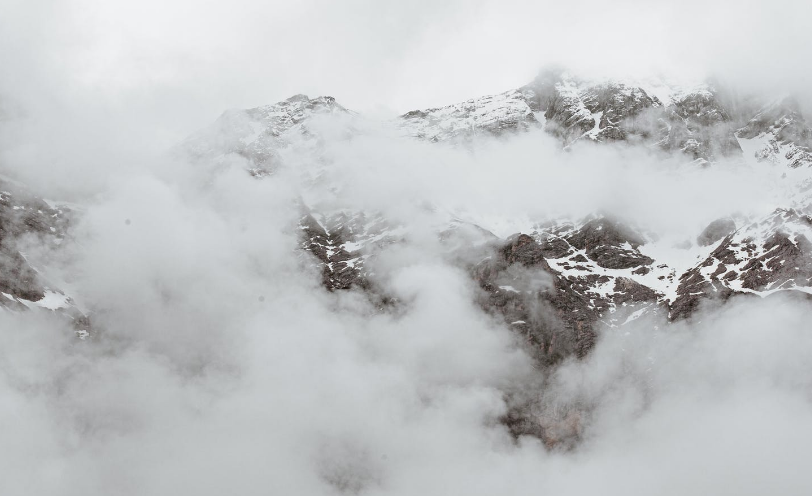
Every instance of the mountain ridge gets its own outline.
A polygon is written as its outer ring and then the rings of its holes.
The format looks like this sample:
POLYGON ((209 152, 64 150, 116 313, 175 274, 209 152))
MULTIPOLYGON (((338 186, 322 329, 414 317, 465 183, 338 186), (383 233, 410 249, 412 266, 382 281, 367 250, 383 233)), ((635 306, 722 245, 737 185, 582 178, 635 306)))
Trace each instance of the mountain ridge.
MULTIPOLYGON (((812 233, 806 231, 810 177, 812 133, 796 103, 789 99, 728 108, 724 93, 711 84, 669 85, 658 79, 642 81, 580 78, 558 69, 543 71, 531 83, 512 90, 441 107, 409 111, 391 121, 400 134, 423 141, 454 146, 479 138, 542 131, 558 140, 564 150, 581 142, 639 146, 680 156, 702 167, 721 159, 745 160, 776 165, 794 174, 789 180, 797 194, 792 201, 762 219, 722 219, 694 235, 700 239, 679 256, 690 262, 668 261, 655 241, 610 216, 595 214, 585 219, 561 219, 501 238, 475 221, 438 216, 437 236, 446 242, 452 258, 475 245, 476 256, 466 253, 463 266, 487 296, 479 302, 486 311, 503 315, 508 326, 521 329, 541 344, 550 331, 573 342, 558 359, 576 351, 581 356, 588 352, 597 326, 616 326, 650 312, 661 313, 672 319, 689 318, 703 302, 738 294, 767 294, 779 290, 807 292, 812 274, 806 265, 812 233), (526 286, 525 275, 510 268, 517 265, 543 272, 549 283, 544 288, 516 289, 526 286), (544 299, 560 322, 541 321, 528 310, 544 299), (781 269, 776 253, 782 253, 784 263, 799 267, 797 274, 781 269)), ((283 101, 250 109, 225 111, 212 125, 189 136, 172 151, 191 160, 228 166, 237 162, 255 178, 271 178, 285 162, 285 150, 295 146, 318 150, 323 139, 316 120, 336 116, 351 118, 357 115, 328 96, 295 95, 283 101)), ((323 212, 301 199, 302 213, 299 223, 300 249, 312 255, 322 274, 322 286, 331 291, 357 289, 368 293, 377 301, 391 301, 377 286, 364 266, 377 250, 409 237, 408 226, 394 225, 378 212, 323 212)), ((343 121, 348 136, 364 132, 343 121)), ((19 277, 13 273, 2 276, 9 281, 19 277)))

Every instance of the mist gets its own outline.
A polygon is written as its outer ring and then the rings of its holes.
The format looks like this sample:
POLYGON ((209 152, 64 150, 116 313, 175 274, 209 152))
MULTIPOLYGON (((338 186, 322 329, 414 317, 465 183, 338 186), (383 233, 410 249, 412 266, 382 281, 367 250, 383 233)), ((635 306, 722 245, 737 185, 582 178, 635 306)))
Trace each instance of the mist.
MULTIPOLYGON (((800 38, 808 5, 786 1, 730 7, 722 2, 605 3, 465 2, 403 4, 392 2, 239 2, 235 4, 0 1, 0 172, 50 200, 69 202, 74 212, 70 234, 56 250, 25 239, 24 251, 54 286, 69 289, 77 307, 92 313, 100 335, 80 341, 65 320, 47 312, 0 312, 0 492, 11 495, 344 494, 385 495, 438 494, 808 494, 812 488, 806 468, 812 442, 812 305, 808 299, 779 292, 767 298, 736 296, 723 306, 709 304, 688 320, 671 323, 658 314, 601 330, 595 348, 583 359, 571 357, 555 368, 540 368, 508 325, 475 304, 481 290, 437 237, 437 225, 453 217, 504 238, 555 218, 581 218, 599 212, 627 221, 649 237, 675 244, 694 238, 710 221, 733 214, 751 218, 771 212, 789 193, 774 171, 723 160, 708 169, 658 151, 580 143, 566 150, 541 129, 464 146, 426 143, 399 134, 390 119, 395 114, 521 86, 545 64, 561 62, 588 73, 646 73, 665 69, 693 80, 711 76, 735 82, 741 91, 791 92, 807 103, 809 70, 800 38), (245 163, 196 163, 167 150, 226 110, 270 103, 301 93, 332 95, 359 114, 314 122, 323 139, 317 149, 294 142, 272 175, 259 181, 245 172, 245 163), (384 311, 359 290, 326 291, 311 256, 298 248, 302 205, 315 210, 377 212, 404 229, 400 241, 380 247, 369 261, 373 282, 400 305, 384 311), (502 421, 517 390, 549 409, 579 408, 579 443, 568 449, 551 447, 531 436, 514 437, 502 421), (630 29, 610 29, 618 46, 636 48, 599 53, 590 34, 630 18, 637 20, 630 29), (686 35, 681 26, 690 18, 721 41, 686 35), (763 14, 792 11, 777 24, 763 14)), ((549 286, 531 272, 528 285, 549 286)))

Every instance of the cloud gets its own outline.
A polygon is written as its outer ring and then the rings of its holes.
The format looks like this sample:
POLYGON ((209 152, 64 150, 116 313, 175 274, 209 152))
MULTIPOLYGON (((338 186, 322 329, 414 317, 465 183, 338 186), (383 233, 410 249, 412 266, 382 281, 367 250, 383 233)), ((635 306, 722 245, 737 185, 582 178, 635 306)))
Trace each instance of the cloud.
POLYGON ((70 132, 70 124, 93 125, 93 135, 110 138, 104 127, 114 127, 119 135, 150 131, 152 146, 171 144, 228 108, 246 108, 281 100, 293 94, 332 95, 349 108, 365 111, 388 106, 393 113, 439 105, 517 87, 529 81, 541 66, 559 61, 579 71, 622 76, 660 71, 668 75, 690 79, 716 75, 748 90, 795 91, 808 100, 804 18, 809 6, 801 0, 741 2, 734 7, 723 1, 656 2, 580 0, 568 3, 519 0, 458 2, 386 2, 358 0, 343 4, 313 0, 299 2, 242 0, 228 4, 211 2, 203 6, 188 0, 107 3, 99 0, 33 1, 6 0, 0 42, 6 47, 0 61, 6 69, 0 79, 0 95, 17 102, 43 122, 66 116, 57 129, 70 132))
MULTIPOLYGON (((557 153, 552 144, 527 137, 489 143, 473 151, 421 144, 383 132, 324 143, 321 183, 298 167, 315 163, 308 151, 266 180, 256 181, 239 168, 212 169, 170 161, 138 172, 126 171, 109 179, 103 193, 86 203, 61 272, 80 302, 92 309, 103 332, 98 342, 74 342, 59 321, 34 313, 2 313, 2 424, 10 426, 2 455, 4 492, 34 491, 39 494, 198 494, 290 492, 310 494, 491 494, 498 490, 516 494, 656 491, 661 493, 718 492, 733 486, 742 495, 770 490, 800 493, 806 484, 801 456, 812 437, 806 367, 812 347, 806 332, 810 303, 787 299, 743 300, 675 326, 648 320, 606 332, 588 360, 570 362, 542 381, 508 329, 475 306, 475 285, 438 243, 430 204, 476 209, 498 215, 574 208, 587 198, 611 208, 600 187, 614 181, 639 195, 629 207, 662 209, 650 222, 671 233, 680 193, 701 194, 695 178, 707 178, 710 185, 731 180, 725 169, 686 171, 653 155, 630 156, 608 147, 557 153), (384 274, 378 281, 403 304, 398 312, 380 312, 358 293, 326 293, 307 258, 297 250, 298 195, 321 188, 331 207, 380 211, 411 227, 403 242, 383 248, 373 266, 384 274), (549 451, 532 437, 515 442, 498 420, 507 411, 506 392, 520 390, 551 409, 579 405, 584 439, 572 452, 549 451), (648 196, 645 191, 669 177, 675 191, 648 196)), ((682 211, 696 221, 714 210, 712 205, 682 211)), ((738 205, 737 195, 729 194, 726 206, 738 205)), ((617 212, 634 212, 621 203, 617 212)))
MULTIPOLYGON (((235 165, 219 169, 165 157, 164 149, 227 108, 265 104, 300 92, 333 94, 353 109, 390 105, 398 112, 522 85, 540 65, 558 58, 586 71, 642 72, 656 66, 702 76, 712 69, 753 89, 793 89, 805 74, 798 24, 808 8, 798 2, 770 3, 770 12, 795 12, 777 24, 763 14, 766 3, 730 9, 720 2, 685 3, 511 2, 349 2, 132 3, 84 2, 10 2, 0 22, 2 77, 2 170, 41 191, 80 203, 72 237, 58 254, 31 252, 56 264, 43 270, 68 287, 104 330, 98 341, 76 341, 60 320, 44 313, 0 313, 0 488, 4 494, 507 494, 662 493, 805 494, 809 489, 804 463, 811 440, 809 302, 783 297, 738 300, 677 326, 650 319, 605 332, 588 360, 569 362, 550 374, 536 370, 509 330, 475 305, 477 288, 436 238, 437 220, 455 214, 505 236, 523 229, 540 217, 608 211, 667 238, 693 237, 707 222, 736 211, 756 213, 773 207, 775 191, 763 189, 768 174, 723 163, 711 169, 694 169, 656 154, 609 147, 577 146, 565 153, 540 132, 458 149, 397 138, 377 121, 359 124, 365 130, 347 141, 341 124, 322 123, 327 140, 318 151, 291 149, 276 176, 257 182, 235 165), (373 211, 410 228, 403 242, 384 247, 370 265, 381 273, 376 280, 403 304, 397 312, 379 311, 357 292, 327 293, 308 257, 297 249, 299 198, 310 194, 326 208, 373 211), (583 407, 583 440, 572 452, 550 451, 532 437, 515 441, 498 421, 508 408, 505 395, 519 389, 546 408, 583 407)), ((528 285, 545 284, 528 273, 528 285)))

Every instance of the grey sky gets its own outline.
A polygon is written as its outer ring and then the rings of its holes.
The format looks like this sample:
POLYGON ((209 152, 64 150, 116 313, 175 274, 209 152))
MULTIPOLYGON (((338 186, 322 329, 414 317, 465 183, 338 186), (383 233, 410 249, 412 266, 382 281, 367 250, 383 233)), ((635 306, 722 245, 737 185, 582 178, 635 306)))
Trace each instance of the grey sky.
POLYGON ((698 1, 577 0, 566 2, 515 0, 426 1, 350 0, 339 2, 304 0, 294 2, 242 0, 227 2, 199 1, 3 0, 0 21, 0 60, 4 68, 0 90, 32 105, 31 101, 93 101, 149 119, 173 136, 211 120, 224 109, 268 104, 296 93, 331 94, 352 109, 402 112, 512 88, 526 82, 545 63, 562 62, 579 70, 621 74, 657 70, 694 78, 711 72, 746 77, 751 82, 800 87, 797 80, 802 77, 809 3, 799 0, 746 2, 698 1))

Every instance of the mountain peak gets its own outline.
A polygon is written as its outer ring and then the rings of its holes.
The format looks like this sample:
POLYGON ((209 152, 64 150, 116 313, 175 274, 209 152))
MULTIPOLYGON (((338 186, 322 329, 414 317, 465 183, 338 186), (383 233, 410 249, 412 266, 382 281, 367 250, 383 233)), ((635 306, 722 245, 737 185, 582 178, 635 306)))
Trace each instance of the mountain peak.
POLYGON ((289 102, 302 101, 308 101, 310 100, 308 96, 304 94, 296 94, 286 99, 285 101, 289 102))

